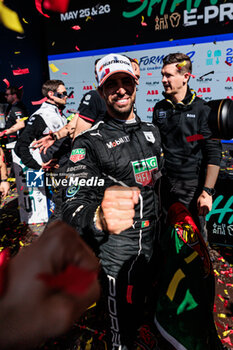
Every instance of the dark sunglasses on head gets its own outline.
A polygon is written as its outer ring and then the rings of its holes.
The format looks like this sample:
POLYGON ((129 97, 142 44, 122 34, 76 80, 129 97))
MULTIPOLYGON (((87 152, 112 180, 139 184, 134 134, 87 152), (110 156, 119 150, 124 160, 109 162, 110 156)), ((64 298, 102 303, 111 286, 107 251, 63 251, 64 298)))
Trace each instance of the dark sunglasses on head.
POLYGON ((59 97, 57 98, 62 98, 67 96, 67 91, 65 91, 62 93, 54 92, 54 96, 59 97))

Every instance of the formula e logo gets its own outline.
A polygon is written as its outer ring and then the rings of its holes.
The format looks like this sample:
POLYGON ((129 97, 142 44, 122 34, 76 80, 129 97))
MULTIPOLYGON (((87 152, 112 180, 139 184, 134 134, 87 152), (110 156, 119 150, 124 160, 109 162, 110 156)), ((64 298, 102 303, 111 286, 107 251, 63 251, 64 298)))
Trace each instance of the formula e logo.
POLYGON ((27 187, 43 187, 44 185, 44 172, 41 168, 39 171, 32 170, 28 170, 26 174, 26 183, 27 187))
POLYGON ((133 168, 134 173, 135 181, 140 184, 144 186, 148 185, 151 186, 153 185, 152 171, 153 172, 158 169, 157 157, 155 156, 150 158, 149 158, 132 162, 131 161, 133 168))
POLYGON ((75 163, 81 160, 85 159, 86 153, 86 149, 82 148, 80 148, 72 150, 71 154, 70 159, 73 163, 75 163))

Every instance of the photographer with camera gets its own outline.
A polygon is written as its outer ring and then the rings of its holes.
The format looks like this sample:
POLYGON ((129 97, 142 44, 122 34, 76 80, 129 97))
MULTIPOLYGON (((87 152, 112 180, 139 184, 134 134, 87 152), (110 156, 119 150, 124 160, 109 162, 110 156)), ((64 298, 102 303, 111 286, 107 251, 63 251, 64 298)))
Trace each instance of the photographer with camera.
POLYGON ((221 142, 217 140, 211 139, 212 135, 208 122, 211 107, 205 101, 198 97, 194 91, 189 88, 188 84, 192 71, 192 65, 190 57, 182 53, 173 53, 168 55, 163 59, 162 76, 162 82, 165 90, 163 94, 165 98, 155 105, 153 115, 153 123, 159 127, 164 153, 164 175, 162 178, 162 201, 163 220, 162 225, 166 224, 167 212, 171 204, 178 201, 184 204, 192 215, 205 240, 207 240, 207 231, 205 227, 205 217, 211 209, 212 205, 212 197, 215 192, 214 187, 218 176, 221 157, 221 142))

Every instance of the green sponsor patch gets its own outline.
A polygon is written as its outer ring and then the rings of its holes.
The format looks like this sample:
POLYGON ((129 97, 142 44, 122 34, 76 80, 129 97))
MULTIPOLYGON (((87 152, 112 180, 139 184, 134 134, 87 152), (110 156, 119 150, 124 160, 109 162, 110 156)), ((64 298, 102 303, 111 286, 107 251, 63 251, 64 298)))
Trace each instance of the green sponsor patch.
POLYGON ((77 149, 73 149, 70 156, 70 160, 75 163, 78 161, 79 161, 85 158, 86 154, 86 149, 84 148, 79 148, 77 149))
POLYGON ((158 165, 157 158, 156 156, 153 157, 137 161, 132 162, 132 164, 134 172, 136 182, 143 185, 144 186, 151 184, 152 180, 152 172, 158 169, 158 165))

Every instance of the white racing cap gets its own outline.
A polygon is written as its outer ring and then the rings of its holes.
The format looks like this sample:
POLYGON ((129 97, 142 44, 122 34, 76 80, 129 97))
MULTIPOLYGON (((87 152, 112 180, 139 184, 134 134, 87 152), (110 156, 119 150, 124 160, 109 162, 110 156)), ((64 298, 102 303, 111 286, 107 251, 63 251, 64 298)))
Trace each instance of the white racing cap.
POLYGON ((102 86, 105 81, 112 75, 118 73, 126 73, 133 77, 136 81, 137 80, 136 76, 134 74, 133 68, 129 59, 126 57, 122 55, 118 54, 110 54, 105 56, 98 61, 96 65, 96 69, 98 84, 100 86, 102 86))

